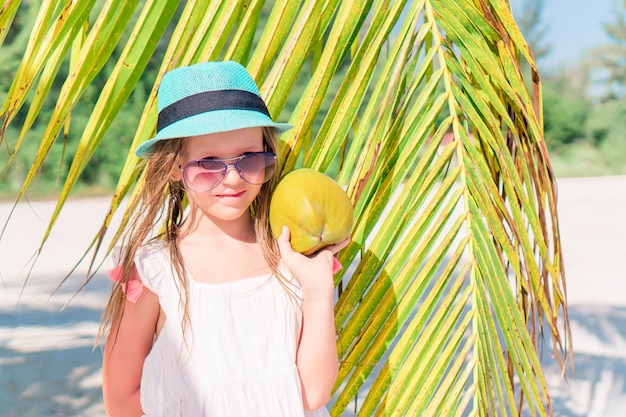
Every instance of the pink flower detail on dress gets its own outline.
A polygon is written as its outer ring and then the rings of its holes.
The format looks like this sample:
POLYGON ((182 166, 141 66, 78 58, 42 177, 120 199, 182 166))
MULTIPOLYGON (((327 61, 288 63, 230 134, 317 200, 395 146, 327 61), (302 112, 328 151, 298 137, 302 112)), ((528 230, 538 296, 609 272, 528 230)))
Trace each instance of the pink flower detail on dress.
POLYGON ((122 275, 122 265, 118 265, 112 269, 108 271, 108 275, 111 280, 120 284, 122 291, 130 302, 135 303, 142 293, 143 291, 143 285, 136 271, 133 274, 130 280, 126 283, 120 283, 122 275))

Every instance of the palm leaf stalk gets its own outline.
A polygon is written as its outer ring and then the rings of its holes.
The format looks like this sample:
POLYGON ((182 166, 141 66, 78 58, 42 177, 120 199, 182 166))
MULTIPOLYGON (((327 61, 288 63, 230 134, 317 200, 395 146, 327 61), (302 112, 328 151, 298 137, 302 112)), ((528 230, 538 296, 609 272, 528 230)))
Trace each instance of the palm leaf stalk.
MULTIPOLYGON (((158 58, 159 69, 102 226, 82 260, 90 258, 90 280, 99 254, 108 254, 136 206, 138 190, 142 183, 142 165, 130 150, 154 133, 157 87, 161 76, 172 67, 205 60, 234 59, 245 64, 256 79, 273 115, 288 112, 295 129, 282 137, 281 158, 287 171, 302 165, 330 174, 347 189, 356 210, 352 241, 339 258, 346 267, 336 278, 341 290, 335 307, 341 367, 331 406, 335 417, 350 411, 362 416, 433 415, 552 415, 551 399, 538 354, 542 331, 548 330, 559 365, 564 368, 571 352, 563 262, 558 229, 555 182, 542 133, 541 82, 530 51, 516 25, 507 0, 327 1, 250 0, 130 1, 40 1, 40 12, 0 113, 3 137, 8 126, 22 122, 20 137, 13 142, 5 174, 50 95, 53 82, 63 83, 52 114, 43 122, 48 124, 16 202, 22 198, 45 162, 51 146, 65 135, 74 107, 107 61, 113 64, 81 137, 40 249, 82 173, 150 62, 158 58), (109 230, 113 214, 125 208, 119 229, 109 230), (60 80, 60 70, 72 56, 69 76, 60 80), (295 95, 294 89, 305 77, 303 94, 295 95), (113 234, 108 247, 102 246, 109 231, 113 234), (156 54, 157 44, 166 44, 163 54, 156 54)), ((19 2, 10 2, 0 12, 0 39, 5 41, 16 16, 20 16, 19 2)))

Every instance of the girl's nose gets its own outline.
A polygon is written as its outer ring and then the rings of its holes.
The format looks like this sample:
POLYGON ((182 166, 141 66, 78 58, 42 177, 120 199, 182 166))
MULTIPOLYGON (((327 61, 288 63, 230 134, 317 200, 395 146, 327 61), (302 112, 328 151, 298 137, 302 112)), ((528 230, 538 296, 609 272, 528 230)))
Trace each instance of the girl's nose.
POLYGON ((226 172, 225 170, 224 178, 222 182, 226 184, 235 184, 242 180, 241 179, 241 178, 238 171, 236 166, 233 164, 228 164, 226 167, 226 172))

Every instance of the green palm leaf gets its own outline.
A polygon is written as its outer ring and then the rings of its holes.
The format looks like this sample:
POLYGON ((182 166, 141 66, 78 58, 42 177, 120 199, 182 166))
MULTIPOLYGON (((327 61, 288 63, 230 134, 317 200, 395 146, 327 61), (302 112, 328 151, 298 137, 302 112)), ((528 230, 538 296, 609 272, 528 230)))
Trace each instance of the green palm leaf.
MULTIPOLYGON (((287 171, 301 164, 331 174, 347 189, 356 209, 352 243, 342 252, 340 261, 349 266, 336 277, 341 292, 335 305, 341 367, 332 404, 332 415, 340 416, 357 401, 359 415, 551 415, 551 401, 537 352, 544 323, 551 336, 558 362, 564 368, 570 346, 554 179, 542 134, 541 83, 530 52, 514 21, 507 0, 321 1, 190 0, 179 5, 177 1, 67 2, 42 1, 39 16, 0 113, 5 128, 18 124, 21 131, 12 154, 19 152, 64 66, 71 55, 71 66, 44 134, 18 199, 24 195, 93 78, 105 75, 106 83, 83 131, 49 228, 42 239, 42 248, 59 212, 150 62, 158 57, 158 77, 148 97, 111 202, 111 208, 90 248, 93 263, 103 242, 113 216, 127 198, 123 227, 135 208, 142 167, 130 150, 153 134, 156 117, 156 91, 160 77, 169 68, 203 60, 234 59, 244 63, 257 80, 273 116, 287 111, 296 129, 282 138, 282 155, 287 171), (165 44, 163 55, 156 55, 158 43, 165 44), (99 9, 93 26, 86 20, 99 9)), ((0 12, 0 39, 4 40, 18 11, 14 3, 0 12)), ((120 229, 112 231, 111 246, 118 240, 120 229)))

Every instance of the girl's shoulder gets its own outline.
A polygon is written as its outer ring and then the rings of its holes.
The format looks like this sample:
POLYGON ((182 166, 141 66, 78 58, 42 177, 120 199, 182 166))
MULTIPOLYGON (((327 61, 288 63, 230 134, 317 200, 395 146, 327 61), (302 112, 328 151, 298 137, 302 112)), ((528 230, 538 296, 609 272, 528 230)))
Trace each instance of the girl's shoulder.
MULTIPOLYGON (((139 247, 134 255, 134 259, 135 263, 142 263, 158 261, 162 258, 167 258, 167 251, 166 242, 162 240, 155 240, 139 247)), ((111 255, 111 259, 114 264, 119 264, 128 248, 123 246, 115 246, 112 250, 111 255)))
POLYGON ((134 258, 136 263, 139 262, 147 263, 154 262, 158 262, 158 263, 169 260, 168 250, 165 240, 154 240, 138 248, 134 258))
MULTIPOLYGON (((158 293, 164 281, 167 281, 165 276, 171 269, 171 263, 167 247, 166 242, 162 240, 156 240, 148 243, 138 248, 133 258, 139 281, 153 292, 158 293)), ((126 248, 121 246, 116 246, 111 253, 111 259, 114 265, 118 265, 123 257, 123 254, 126 248)))
POLYGON ((164 282, 168 282, 166 275, 172 271, 171 264, 171 259, 168 252, 166 242, 162 240, 156 240, 148 243, 140 247, 137 251, 134 257, 135 266, 143 284, 152 291, 158 294, 160 289, 164 282))

